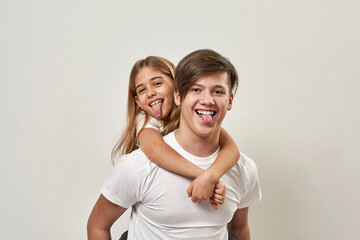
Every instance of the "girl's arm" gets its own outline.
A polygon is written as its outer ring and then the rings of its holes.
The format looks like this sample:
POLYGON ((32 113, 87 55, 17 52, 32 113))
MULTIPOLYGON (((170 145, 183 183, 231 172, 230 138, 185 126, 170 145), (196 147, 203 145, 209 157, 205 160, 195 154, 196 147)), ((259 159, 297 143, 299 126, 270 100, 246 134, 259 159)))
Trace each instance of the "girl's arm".
POLYGON ((235 165, 238 161, 240 157, 240 153, 236 145, 236 144, 232 138, 225 130, 226 129, 221 128, 220 137, 220 144, 221 150, 218 156, 214 162, 206 171, 216 179, 219 179, 235 165))
POLYGON ((216 183, 220 178, 223 175, 228 171, 236 164, 240 157, 240 153, 235 143, 229 134, 221 127, 220 138, 220 145, 221 149, 219 155, 211 166, 191 183, 187 191, 193 202, 200 202, 208 198, 208 189, 213 189, 216 183))
MULTIPOLYGON (((214 195, 215 185, 220 177, 217 179, 212 176, 211 172, 205 171, 208 174, 203 174, 204 170, 198 167, 180 155, 167 144, 164 141, 161 135, 157 130, 150 128, 143 128, 139 133, 137 138, 144 153, 150 160, 167 170, 190 178, 196 178, 190 186, 194 186, 194 190, 190 191, 187 191, 193 202, 200 202, 213 196, 214 203, 211 202, 214 209, 217 209, 217 204, 222 204, 224 201, 226 188, 224 185, 224 189, 220 194, 214 195)), ((218 171, 215 168, 214 171, 218 171)))
MULTIPOLYGON (((142 150, 149 159, 161 167, 169 171, 191 178, 195 178, 201 175, 204 171, 183 157, 174 150, 167 144, 164 141, 161 134, 157 130, 150 128, 143 128, 139 133, 137 138, 140 144, 142 150)), ((213 192, 214 188, 210 191, 213 192)))

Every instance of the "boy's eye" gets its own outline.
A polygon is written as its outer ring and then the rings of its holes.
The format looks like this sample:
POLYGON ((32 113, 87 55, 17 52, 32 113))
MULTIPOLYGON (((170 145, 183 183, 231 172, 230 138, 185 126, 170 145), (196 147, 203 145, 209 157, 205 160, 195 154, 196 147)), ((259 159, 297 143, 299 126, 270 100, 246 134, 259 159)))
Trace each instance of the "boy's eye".
POLYGON ((199 92, 202 91, 198 88, 192 88, 191 91, 195 92, 199 92))
POLYGON ((225 93, 221 90, 215 90, 214 93, 218 95, 221 95, 225 93))
POLYGON ((152 85, 157 86, 159 86, 163 83, 161 82, 156 82, 152 85))

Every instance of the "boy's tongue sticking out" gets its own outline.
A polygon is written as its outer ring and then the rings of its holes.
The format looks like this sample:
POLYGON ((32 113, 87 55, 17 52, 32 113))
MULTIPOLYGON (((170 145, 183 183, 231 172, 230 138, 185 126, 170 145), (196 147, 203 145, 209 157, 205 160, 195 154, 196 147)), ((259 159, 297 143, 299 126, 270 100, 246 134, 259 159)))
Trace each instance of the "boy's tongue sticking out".
POLYGON ((198 114, 206 124, 210 124, 212 122, 213 118, 213 113, 208 112, 198 111, 198 114))

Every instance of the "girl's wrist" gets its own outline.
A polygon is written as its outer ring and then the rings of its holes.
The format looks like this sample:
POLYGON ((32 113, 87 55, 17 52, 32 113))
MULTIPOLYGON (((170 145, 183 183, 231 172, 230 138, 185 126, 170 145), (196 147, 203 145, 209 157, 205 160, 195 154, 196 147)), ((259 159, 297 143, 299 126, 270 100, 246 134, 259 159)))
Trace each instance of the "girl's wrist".
POLYGON ((207 169, 203 174, 205 174, 211 183, 215 184, 217 183, 219 179, 218 174, 216 174, 216 173, 211 167, 207 169))

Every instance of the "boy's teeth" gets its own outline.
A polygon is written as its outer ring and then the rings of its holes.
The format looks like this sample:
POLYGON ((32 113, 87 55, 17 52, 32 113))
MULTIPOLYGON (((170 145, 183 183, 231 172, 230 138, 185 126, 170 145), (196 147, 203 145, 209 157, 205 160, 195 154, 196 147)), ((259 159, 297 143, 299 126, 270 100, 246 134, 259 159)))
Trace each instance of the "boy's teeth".
POLYGON ((214 112, 212 111, 196 111, 200 114, 206 115, 204 114, 209 115, 213 115, 214 112))

